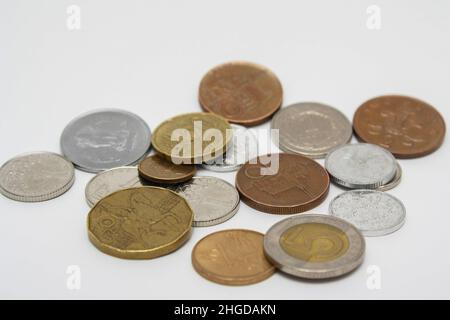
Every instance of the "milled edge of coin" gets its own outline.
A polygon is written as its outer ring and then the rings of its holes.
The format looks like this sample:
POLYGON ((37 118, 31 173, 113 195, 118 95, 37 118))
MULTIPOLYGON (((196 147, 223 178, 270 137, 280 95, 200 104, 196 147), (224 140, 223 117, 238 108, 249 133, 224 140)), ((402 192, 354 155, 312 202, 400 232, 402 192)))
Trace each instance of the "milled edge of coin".
POLYGON ((193 211, 191 207, 184 197, 182 197, 172 190, 166 188, 151 186, 143 186, 145 187, 130 188, 117 191, 107 196, 98 202, 89 212, 87 219, 88 238, 95 247, 100 251, 108 255, 118 258, 130 260, 145 260, 157 258, 172 253, 180 248, 188 241, 192 234, 193 211), (119 249, 103 243, 97 238, 90 229, 90 214, 103 200, 115 195, 117 193, 134 189, 143 189, 147 188, 163 190, 171 192, 183 199, 191 212, 191 220, 189 224, 189 228, 176 239, 160 247, 147 250, 146 249, 140 250, 129 250, 119 249))
POLYGON ((165 161, 171 161, 164 157, 159 154, 154 154, 142 160, 137 167, 138 173, 141 178, 147 181, 160 184, 177 184, 182 183, 188 181, 193 177, 194 177, 197 171, 196 167, 194 164, 190 165, 184 165, 182 164, 178 166, 192 166, 192 170, 189 174, 184 176, 177 179, 166 180, 162 178, 148 175, 142 169, 142 163, 148 159, 152 158, 153 157, 160 157, 165 161))
MULTIPOLYGON (((257 231, 246 229, 225 229, 211 233, 205 236, 198 241, 195 245, 192 251, 191 258, 192 264, 195 271, 206 280, 223 285, 234 286, 252 285, 263 281, 271 277, 276 271, 275 265, 273 266, 265 272, 260 275, 256 277, 242 277, 238 279, 234 278, 223 277, 219 275, 212 273, 205 269, 196 261, 195 256, 195 251, 200 243, 210 237, 220 233, 233 232, 243 232, 254 233, 263 236, 263 242, 264 240, 264 234, 257 231)), ((270 264, 270 260, 266 258, 270 264)))
POLYGON ((387 191, 392 189, 398 186, 400 183, 402 179, 402 175, 403 175, 402 169, 398 161, 397 162, 397 168, 396 173, 393 179, 388 183, 380 186, 376 189, 374 190, 381 191, 387 191))
POLYGON ((277 268, 283 272, 296 277, 314 280, 334 278, 342 276, 351 272, 358 268, 363 262, 365 254, 365 239, 359 230, 351 224, 344 220, 332 216, 319 214, 304 214, 285 219, 272 226, 267 232, 264 238, 264 250, 267 257, 277 268), (279 242, 281 237, 285 231, 292 227, 303 223, 320 223, 330 225, 339 229, 345 233, 349 240, 350 246, 345 254, 335 260, 323 263, 314 263, 304 262, 291 256, 282 249, 279 242), (349 259, 343 263, 339 264, 339 261, 349 259), (311 269, 316 266, 315 270, 311 269))

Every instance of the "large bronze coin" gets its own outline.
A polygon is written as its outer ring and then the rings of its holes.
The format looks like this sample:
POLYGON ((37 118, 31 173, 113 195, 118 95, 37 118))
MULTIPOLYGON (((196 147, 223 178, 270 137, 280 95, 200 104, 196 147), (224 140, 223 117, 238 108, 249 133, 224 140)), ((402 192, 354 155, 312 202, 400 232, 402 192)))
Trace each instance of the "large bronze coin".
POLYGON ((250 126, 260 124, 269 118, 280 108, 282 101, 282 87, 280 82, 276 76, 269 70, 261 66, 245 62, 231 62, 216 67, 207 73, 201 81, 199 91, 199 101, 203 109, 210 112, 221 115, 230 122, 250 126))
POLYGON ((186 181, 190 179, 195 175, 196 171, 196 167, 193 165, 177 165, 159 155, 154 155, 147 158, 140 162, 138 169, 140 177, 146 180, 157 183, 168 184, 173 184, 180 183, 186 181))
POLYGON ((237 174, 236 179, 236 186, 244 202, 255 209, 264 212, 278 214, 290 214, 303 212, 311 209, 319 205, 326 197, 328 193, 330 181, 328 173, 320 164, 309 158, 300 155, 280 153, 262 156, 251 160, 242 167, 237 174), (278 156, 278 164, 276 159, 278 156))
POLYGON ((414 158, 424 156, 433 152, 439 148, 443 142, 446 129, 445 123, 443 118, 435 108, 424 102, 414 98, 403 96, 391 95, 374 98, 361 105, 357 110, 354 116, 353 125, 355 133, 359 139, 365 142, 376 144, 387 149, 397 158, 414 158))

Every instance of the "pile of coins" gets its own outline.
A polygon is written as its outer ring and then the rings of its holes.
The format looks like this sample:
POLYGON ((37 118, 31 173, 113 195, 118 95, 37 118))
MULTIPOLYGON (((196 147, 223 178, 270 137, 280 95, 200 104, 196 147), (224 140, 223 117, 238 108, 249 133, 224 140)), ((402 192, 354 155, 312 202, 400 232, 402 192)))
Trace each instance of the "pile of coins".
POLYGON ((98 110, 80 116, 67 125, 61 137, 61 155, 48 152, 38 152, 18 156, 5 163, 0 170, 0 193, 14 200, 28 202, 49 200, 64 194, 74 183, 74 168, 95 174, 86 187, 86 200, 91 209, 88 215, 88 236, 93 245, 106 254, 127 259, 151 259, 168 254, 180 248, 190 238, 193 228, 217 225, 230 219, 238 212, 241 199, 249 206, 259 211, 279 215, 301 214, 279 221, 264 234, 255 231, 239 229, 225 230, 207 235, 196 244, 192 253, 192 263, 195 270, 208 280, 227 285, 244 285, 259 282, 271 276, 278 270, 300 278, 323 279, 341 276, 354 270, 363 262, 365 251, 365 236, 382 236, 398 230, 405 223, 406 209, 400 200, 385 192, 397 186, 401 182, 402 170, 397 159, 422 157, 441 147, 445 134, 445 123, 438 111, 423 101, 404 96, 381 96, 363 103, 356 111, 352 123, 338 110, 322 103, 302 102, 282 108, 282 86, 277 77, 265 68, 251 63, 234 62, 221 65, 208 72, 199 85, 199 104, 206 111, 179 115, 162 122, 152 133, 145 121, 135 114, 119 109, 98 110), (283 153, 258 154, 258 138, 248 127, 270 120, 272 130, 276 130, 274 142, 283 153), (327 197, 331 182, 347 190, 330 201, 329 214, 315 214, 303 213, 319 206, 327 197), (220 172, 237 171, 234 186, 219 178, 195 175, 199 166, 203 169, 220 172), (350 144, 354 131, 360 143, 350 144), (326 158, 324 167, 314 159, 326 158), (151 147, 157 152, 148 157, 151 147))

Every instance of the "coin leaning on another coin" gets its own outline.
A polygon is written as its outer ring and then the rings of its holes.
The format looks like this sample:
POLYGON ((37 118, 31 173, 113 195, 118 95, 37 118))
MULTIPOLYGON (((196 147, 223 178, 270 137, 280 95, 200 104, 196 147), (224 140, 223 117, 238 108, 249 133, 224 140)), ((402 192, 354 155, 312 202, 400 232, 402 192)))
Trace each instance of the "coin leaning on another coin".
POLYGON ((195 165, 178 165, 174 164, 169 160, 161 156, 156 154, 149 157, 143 160, 139 164, 138 169, 140 177, 144 179, 155 183, 166 184, 175 184, 179 183, 184 182, 190 179, 195 175, 196 171, 195 165))

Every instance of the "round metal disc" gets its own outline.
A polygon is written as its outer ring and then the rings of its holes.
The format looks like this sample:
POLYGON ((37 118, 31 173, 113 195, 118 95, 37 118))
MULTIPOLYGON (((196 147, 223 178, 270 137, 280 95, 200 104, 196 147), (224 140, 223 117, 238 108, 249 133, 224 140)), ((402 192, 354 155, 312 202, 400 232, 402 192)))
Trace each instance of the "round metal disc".
POLYGON ((401 181, 402 177, 402 170, 400 165, 397 161, 397 168, 396 173, 393 179, 389 182, 377 188, 376 190, 381 191, 387 191, 392 189, 399 185, 401 181))

